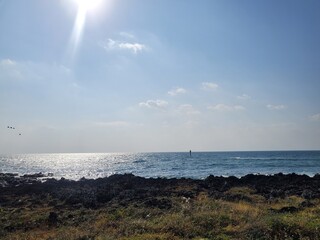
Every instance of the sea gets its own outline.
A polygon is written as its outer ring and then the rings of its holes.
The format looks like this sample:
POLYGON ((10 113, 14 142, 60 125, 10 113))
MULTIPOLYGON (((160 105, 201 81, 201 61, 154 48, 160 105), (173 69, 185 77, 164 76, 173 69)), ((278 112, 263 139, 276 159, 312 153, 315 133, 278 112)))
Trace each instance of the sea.
POLYGON ((109 176, 115 174, 120 174, 131 173, 135 175, 150 178, 183 178, 204 179, 210 175, 219 176, 233 176, 240 177, 250 174, 257 174, 272 175, 281 172, 285 174, 293 173, 313 176, 320 172, 320 151, 242 151, 240 152, 192 152, 192 155, 188 152, 150 153, 64 153, 42 154, 20 154, 0 155, 0 172, 5 173, 16 173, 20 175, 38 173, 49 174, 58 179, 62 178, 77 180, 81 178, 94 179, 109 176))

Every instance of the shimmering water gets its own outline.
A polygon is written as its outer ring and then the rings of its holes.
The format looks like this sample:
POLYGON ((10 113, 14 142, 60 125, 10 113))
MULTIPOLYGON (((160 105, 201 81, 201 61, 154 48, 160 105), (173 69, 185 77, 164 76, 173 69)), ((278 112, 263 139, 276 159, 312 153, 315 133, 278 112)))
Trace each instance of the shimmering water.
POLYGON ((271 151, 269 152, 193 152, 191 158, 188 152, 184 153, 85 153, 63 154, 26 154, 0 155, 0 172, 6 172, 22 174, 43 172, 41 173, 53 173, 55 178, 59 178, 64 177, 70 179, 78 179, 82 177, 89 178, 95 178, 108 176, 118 173, 132 173, 139 176, 148 177, 177 177, 204 178, 210 175, 225 176, 243 176, 250 173, 261 174, 289 173, 306 174, 312 176, 317 173, 320 173, 320 151, 271 151))

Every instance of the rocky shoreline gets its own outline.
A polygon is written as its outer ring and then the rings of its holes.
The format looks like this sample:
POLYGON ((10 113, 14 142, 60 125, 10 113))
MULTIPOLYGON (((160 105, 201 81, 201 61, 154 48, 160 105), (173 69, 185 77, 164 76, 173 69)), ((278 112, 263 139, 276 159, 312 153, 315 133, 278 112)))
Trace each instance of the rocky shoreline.
POLYGON ((182 178, 181 179, 151 178, 138 177, 131 174, 113 175, 109 177, 96 179, 81 179, 77 181, 63 179, 54 179, 52 174, 45 174, 39 173, 20 176, 10 173, 0 173, 0 239, 73 239, 77 240, 102 239, 206 239, 320 239, 318 228, 320 220, 319 216, 320 208, 320 174, 310 177, 305 175, 289 174, 285 175, 281 173, 270 176, 250 174, 240 178, 210 176, 202 180, 182 178))
POLYGON ((87 208, 96 209, 110 202, 116 202, 123 205, 129 204, 132 201, 136 201, 162 208, 166 208, 170 207, 170 203, 158 200, 164 197, 182 197, 191 199, 195 197, 201 192, 205 192, 211 198, 229 200, 251 200, 239 195, 232 195, 227 193, 229 189, 237 187, 246 187, 252 189, 254 193, 262 196, 266 199, 283 198, 290 196, 297 196, 307 200, 320 198, 320 175, 318 174, 312 177, 306 175, 288 174, 286 175, 281 173, 270 176, 250 174, 240 178, 234 177, 222 177, 210 176, 203 180, 189 179, 183 178, 179 179, 173 178, 169 179, 163 178, 146 178, 135 176, 131 174, 113 175, 109 177, 96 179, 85 179, 83 178, 78 181, 68 180, 63 178, 59 180, 52 178, 52 175, 45 175, 41 173, 19 176, 9 173, 0 173, 0 206, 16 206, 23 205, 21 199, 25 199, 32 204, 37 204, 42 197, 50 195, 51 205, 55 202, 62 202, 67 205, 79 204, 87 208))

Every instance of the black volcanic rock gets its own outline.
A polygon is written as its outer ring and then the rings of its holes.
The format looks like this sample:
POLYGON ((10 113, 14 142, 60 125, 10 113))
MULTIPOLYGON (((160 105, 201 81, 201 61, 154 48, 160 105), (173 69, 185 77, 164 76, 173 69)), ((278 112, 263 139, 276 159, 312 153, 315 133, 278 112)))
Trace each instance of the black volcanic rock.
POLYGON ((272 176, 258 175, 250 174, 240 178, 234 177, 224 177, 210 176, 203 180, 188 179, 184 178, 180 179, 152 178, 146 178, 135 176, 131 174, 113 175, 109 177, 96 179, 82 179, 78 181, 67 180, 63 178, 59 180, 51 178, 48 178, 41 182, 39 178, 43 179, 44 174, 41 173, 26 175, 19 177, 15 174, 0 173, 0 205, 16 206, 25 204, 19 200, 27 196, 31 196, 28 201, 33 201, 34 203, 45 200, 44 196, 50 196, 50 200, 48 204, 56 206, 59 201, 67 205, 74 206, 80 204, 87 208, 97 208, 102 205, 114 202, 120 202, 125 205, 133 201, 140 202, 147 206, 153 206, 159 208, 170 208, 170 203, 166 199, 170 197, 175 197, 194 198, 201 192, 206 192, 210 198, 221 198, 232 201, 246 200, 250 201, 250 199, 236 194, 229 195, 225 192, 234 187, 247 187, 253 190, 257 194, 261 195, 267 199, 282 198, 293 195, 301 197, 307 200, 316 198, 320 198, 320 179, 319 175, 312 177, 304 175, 290 174, 286 175, 281 173, 272 176))

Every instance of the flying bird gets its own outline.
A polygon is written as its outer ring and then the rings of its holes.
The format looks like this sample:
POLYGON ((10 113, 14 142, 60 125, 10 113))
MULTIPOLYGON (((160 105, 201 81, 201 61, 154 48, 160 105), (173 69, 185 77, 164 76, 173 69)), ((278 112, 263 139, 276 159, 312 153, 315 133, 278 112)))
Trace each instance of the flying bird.
MULTIPOLYGON (((9 129, 15 130, 15 127, 9 126, 6 127, 9 129)), ((19 133, 19 137, 20 136, 23 134, 19 133)))

